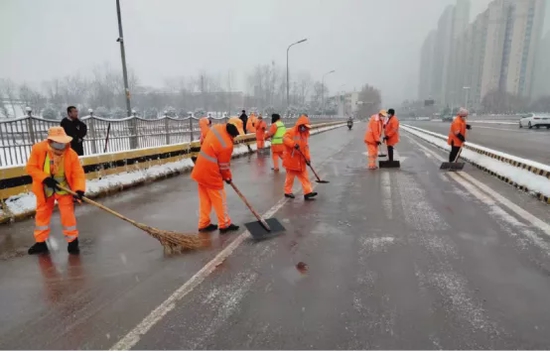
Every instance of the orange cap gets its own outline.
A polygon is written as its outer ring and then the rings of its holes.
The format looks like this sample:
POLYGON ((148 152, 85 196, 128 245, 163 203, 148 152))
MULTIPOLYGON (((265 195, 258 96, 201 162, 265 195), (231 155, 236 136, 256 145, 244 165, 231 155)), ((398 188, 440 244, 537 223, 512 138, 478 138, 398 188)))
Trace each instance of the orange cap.
POLYGON ((48 133, 47 139, 56 142, 65 144, 70 143, 73 139, 73 138, 67 135, 63 127, 57 126, 49 128, 48 133))

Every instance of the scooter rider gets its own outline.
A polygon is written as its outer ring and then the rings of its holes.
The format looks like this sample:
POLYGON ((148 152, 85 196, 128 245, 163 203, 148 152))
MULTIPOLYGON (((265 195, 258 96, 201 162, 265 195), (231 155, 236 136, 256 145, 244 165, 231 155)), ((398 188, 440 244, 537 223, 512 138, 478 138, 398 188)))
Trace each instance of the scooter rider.
POLYGON ((347 122, 347 127, 348 125, 349 130, 351 130, 353 126, 353 118, 350 116, 347 122))

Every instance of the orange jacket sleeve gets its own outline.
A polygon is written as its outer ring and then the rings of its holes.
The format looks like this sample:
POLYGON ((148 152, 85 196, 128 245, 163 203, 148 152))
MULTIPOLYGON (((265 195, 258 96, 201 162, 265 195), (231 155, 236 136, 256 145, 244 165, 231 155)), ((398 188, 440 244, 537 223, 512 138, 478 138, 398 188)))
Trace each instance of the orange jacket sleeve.
POLYGON ((39 160, 39 151, 37 147, 33 146, 30 157, 27 163, 26 168, 27 173, 31 176, 32 179, 42 183, 49 175, 43 171, 43 165, 40 165, 39 160))
POLYGON ((399 121, 392 117, 386 126, 385 132, 385 136, 389 138, 393 137, 398 131, 399 125, 399 121))
POLYGON ((286 132, 283 137, 283 144, 289 148, 294 148, 294 147, 296 144, 293 138, 294 137, 292 131, 292 129, 291 129, 287 131, 286 132))
POLYGON ((71 149, 69 152, 68 157, 70 158, 71 170, 73 177, 73 182, 72 189, 75 191, 86 191, 86 179, 84 170, 80 162, 77 154, 71 149))
POLYGON ((218 159, 219 166, 221 175, 224 180, 231 180, 232 178, 232 174, 230 169, 230 165, 231 157, 232 157, 233 147, 229 148, 224 148, 217 157, 218 159))

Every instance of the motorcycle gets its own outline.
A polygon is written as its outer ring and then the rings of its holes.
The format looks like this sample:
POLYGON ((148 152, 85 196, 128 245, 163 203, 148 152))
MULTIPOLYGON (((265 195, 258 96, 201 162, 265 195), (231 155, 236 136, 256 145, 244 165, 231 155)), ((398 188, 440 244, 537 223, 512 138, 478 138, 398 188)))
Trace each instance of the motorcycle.
POLYGON ((352 120, 348 120, 347 125, 349 130, 351 130, 353 126, 353 122, 352 120))

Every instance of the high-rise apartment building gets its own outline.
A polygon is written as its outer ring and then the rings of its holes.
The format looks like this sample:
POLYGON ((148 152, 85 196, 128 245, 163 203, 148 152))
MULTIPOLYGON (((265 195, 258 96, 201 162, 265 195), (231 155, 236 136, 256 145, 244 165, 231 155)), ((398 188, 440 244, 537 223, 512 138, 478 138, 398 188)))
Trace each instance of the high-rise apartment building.
POLYGON ((537 99, 544 96, 550 96, 550 29, 545 35, 542 40, 539 46, 538 58, 535 67, 535 72, 533 85, 532 98, 537 99))
POLYGON ((419 100, 423 100, 433 98, 432 80, 435 54, 436 31, 432 30, 428 35, 425 40, 422 46, 421 52, 420 69, 419 81, 418 96, 419 100))

